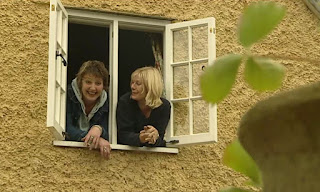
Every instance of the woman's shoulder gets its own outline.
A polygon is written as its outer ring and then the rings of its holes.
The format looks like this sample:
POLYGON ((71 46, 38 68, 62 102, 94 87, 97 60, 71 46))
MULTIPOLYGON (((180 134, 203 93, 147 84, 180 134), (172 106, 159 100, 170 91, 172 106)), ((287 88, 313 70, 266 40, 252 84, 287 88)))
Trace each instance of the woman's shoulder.
POLYGON ((169 101, 165 98, 162 97, 160 98, 163 104, 161 105, 164 107, 171 107, 171 105, 169 101))
POLYGON ((130 100, 131 92, 128 92, 124 94, 120 97, 119 102, 130 102, 131 98, 130 100))

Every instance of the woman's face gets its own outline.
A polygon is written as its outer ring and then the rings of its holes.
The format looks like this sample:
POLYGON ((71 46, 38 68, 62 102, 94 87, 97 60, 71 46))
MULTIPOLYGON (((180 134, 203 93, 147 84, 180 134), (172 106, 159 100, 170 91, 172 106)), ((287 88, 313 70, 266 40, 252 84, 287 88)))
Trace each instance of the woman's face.
POLYGON ((103 79, 99 77, 97 77, 91 74, 86 74, 83 76, 82 83, 82 89, 81 87, 82 98, 85 104, 90 104, 95 103, 100 96, 101 96, 103 89, 103 79))
POLYGON ((142 91, 144 86, 142 82, 142 79, 138 77, 133 77, 131 81, 131 97, 133 100, 140 101, 144 100, 146 96, 146 93, 142 91))

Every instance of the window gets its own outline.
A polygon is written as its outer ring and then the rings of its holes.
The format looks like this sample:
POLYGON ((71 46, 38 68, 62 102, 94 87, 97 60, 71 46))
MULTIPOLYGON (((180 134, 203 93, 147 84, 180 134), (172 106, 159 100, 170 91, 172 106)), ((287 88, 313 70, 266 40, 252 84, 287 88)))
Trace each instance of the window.
POLYGON ((79 68, 79 64, 86 60, 86 56, 94 55, 107 64, 110 75, 109 100, 110 112, 109 117, 109 139, 112 149, 152 151, 159 152, 178 153, 177 146, 188 144, 212 142, 217 140, 217 130, 216 107, 208 104, 202 100, 199 88, 199 76, 204 68, 215 60, 215 18, 210 18, 171 24, 170 20, 113 14, 102 12, 70 8, 65 9, 59 0, 50 0, 50 23, 49 48, 47 125, 54 135, 55 139, 53 145, 60 146, 84 147, 82 142, 64 141, 66 110, 66 87, 79 68), (126 48, 130 39, 138 40, 139 44, 133 42, 145 56, 146 63, 154 63, 155 58, 162 60, 161 69, 164 77, 165 91, 165 96, 172 104, 172 115, 164 138, 169 142, 167 147, 150 148, 146 147, 134 147, 117 144, 116 109, 118 98, 129 89, 130 74, 137 68, 141 67, 132 62, 132 66, 123 65, 125 59, 133 49, 126 48), (163 56, 152 54, 151 46, 142 42, 148 42, 146 34, 155 36, 163 42, 162 48, 163 56), (92 45, 87 42, 97 42, 92 45))

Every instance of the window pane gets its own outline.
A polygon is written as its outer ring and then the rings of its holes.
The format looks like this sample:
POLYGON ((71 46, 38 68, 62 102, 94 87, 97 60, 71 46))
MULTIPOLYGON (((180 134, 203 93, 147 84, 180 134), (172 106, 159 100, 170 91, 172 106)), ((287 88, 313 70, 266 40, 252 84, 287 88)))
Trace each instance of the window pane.
POLYGON ((188 70, 188 66, 186 65, 187 66, 182 66, 174 67, 173 70, 173 97, 174 99, 179 98, 184 98, 188 97, 189 93, 189 81, 188 70))
POLYGON ((188 30, 186 29, 181 29, 183 30, 178 30, 173 32, 173 62, 189 61, 188 60, 188 30))
POLYGON ((60 85, 57 85, 55 89, 56 89, 55 92, 56 96, 55 94, 55 114, 54 112, 55 116, 55 121, 59 123, 60 123, 60 116, 61 118, 60 114, 61 110, 60 112, 61 108, 61 90, 60 85))
POLYGON ((192 76, 193 74, 192 81, 192 92, 193 96, 199 96, 201 95, 200 84, 200 77, 204 69, 208 64, 207 62, 202 62, 200 63, 194 63, 192 66, 192 76))
POLYGON ((174 127, 173 132, 174 132, 173 135, 175 136, 184 135, 188 135, 190 134, 189 127, 189 103, 187 102, 175 102, 177 103, 173 103, 173 109, 174 113, 173 126, 174 127))
POLYGON ((208 103, 202 100, 195 100, 197 101, 193 101, 193 116, 194 114, 193 121, 193 134, 204 133, 208 133, 209 131, 209 108, 208 103))
POLYGON ((198 26, 192 28, 192 58, 193 60, 197 59, 206 58, 208 57, 208 26, 198 26))

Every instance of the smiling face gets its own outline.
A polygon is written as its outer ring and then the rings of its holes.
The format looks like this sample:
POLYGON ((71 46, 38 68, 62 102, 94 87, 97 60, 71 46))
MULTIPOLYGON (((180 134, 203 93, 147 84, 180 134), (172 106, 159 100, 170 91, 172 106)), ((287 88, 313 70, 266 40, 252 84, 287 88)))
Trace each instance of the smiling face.
POLYGON ((146 96, 146 92, 144 86, 144 85, 141 78, 137 76, 136 76, 132 78, 131 83, 131 97, 133 100, 140 101, 144 101, 146 96))
POLYGON ((100 96, 101 96, 103 89, 103 79, 99 77, 97 77, 91 74, 85 74, 82 79, 82 84, 81 88, 82 98, 85 104, 95 104, 100 96))

